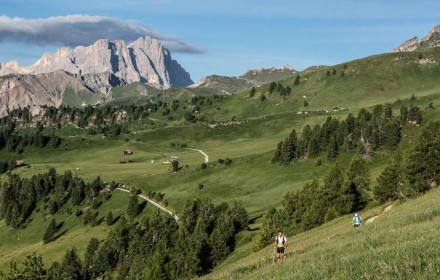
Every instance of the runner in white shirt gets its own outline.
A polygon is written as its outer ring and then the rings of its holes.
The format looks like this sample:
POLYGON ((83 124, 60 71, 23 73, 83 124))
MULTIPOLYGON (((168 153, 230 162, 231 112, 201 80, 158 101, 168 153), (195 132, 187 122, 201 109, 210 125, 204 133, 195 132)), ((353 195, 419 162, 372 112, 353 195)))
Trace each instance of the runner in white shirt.
POLYGON ((282 231, 280 230, 275 238, 274 245, 275 248, 276 246, 276 258, 277 260, 281 260, 285 258, 284 257, 285 248, 289 247, 288 246, 288 242, 286 237, 284 236, 282 231))

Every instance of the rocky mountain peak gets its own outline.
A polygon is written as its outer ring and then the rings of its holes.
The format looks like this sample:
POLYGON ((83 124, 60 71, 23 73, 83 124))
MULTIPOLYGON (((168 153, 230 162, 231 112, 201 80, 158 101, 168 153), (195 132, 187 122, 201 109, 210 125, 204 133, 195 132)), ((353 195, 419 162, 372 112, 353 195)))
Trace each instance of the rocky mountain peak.
POLYGON ((393 50, 393 52, 408 52, 416 50, 419 46, 419 40, 417 36, 414 37, 406 41, 393 50))
POLYGON ((436 47, 440 46, 440 25, 436 25, 428 34, 427 36, 423 38, 420 42, 420 47, 423 48, 427 48, 436 47))
POLYGON ((62 48, 53 53, 46 53, 33 65, 26 67, 19 66, 17 62, 12 61, 7 63, 0 68, 0 76, 14 73, 19 74, 37 74, 50 73, 59 70, 63 70, 76 76, 89 87, 96 91, 106 92, 113 86, 128 84, 134 82, 140 82, 145 83, 157 88, 164 89, 176 86, 186 86, 193 83, 189 75, 177 61, 173 60, 168 50, 158 41, 149 37, 145 37, 128 44, 122 40, 117 40, 111 41, 107 39, 101 39, 89 46, 79 46, 73 49, 66 48, 62 48), (87 81, 97 81, 101 81, 98 83, 87 84, 87 81), (107 79, 102 77, 112 77, 107 79))
POLYGON ((418 37, 416 36, 406 41, 392 51, 395 52, 408 52, 413 51, 419 49, 427 48, 438 47, 440 46, 440 25, 437 25, 433 27, 433 28, 428 34, 428 35, 424 37, 419 41, 418 37))

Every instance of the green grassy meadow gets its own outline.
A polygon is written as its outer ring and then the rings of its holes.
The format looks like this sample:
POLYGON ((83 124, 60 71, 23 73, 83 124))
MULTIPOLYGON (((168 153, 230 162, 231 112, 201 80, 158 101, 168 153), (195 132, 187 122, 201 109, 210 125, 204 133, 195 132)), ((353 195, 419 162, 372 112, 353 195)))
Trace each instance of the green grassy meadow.
MULTIPOLYGON (((294 129, 299 133, 306 124, 322 124, 328 116, 344 119, 349 113, 356 115, 360 109, 387 103, 392 104, 393 114, 398 116, 400 105, 413 103, 423 109, 424 122, 440 119, 439 109, 425 110, 429 102, 440 107, 440 63, 421 64, 418 53, 397 53, 374 56, 304 74, 299 85, 294 85, 295 76, 280 81, 284 86, 289 85, 292 89, 291 95, 285 99, 276 92, 268 95, 268 84, 257 88, 255 97, 250 98, 248 90, 214 100, 212 105, 204 103, 198 116, 205 119, 192 125, 177 118, 183 115, 182 108, 172 113, 176 118, 172 120, 160 115, 162 109, 143 123, 128 122, 132 133, 110 138, 101 134, 89 135, 85 129, 65 128, 53 131, 64 139, 59 149, 45 148, 41 150, 27 147, 21 157, 28 165, 12 171, 25 177, 45 172, 52 166, 60 173, 69 170, 89 182, 99 176, 106 182, 115 181, 124 185, 141 189, 144 195, 150 191, 164 193, 170 209, 179 215, 187 198, 208 197, 215 203, 241 201, 253 220, 249 230, 239 234, 236 241, 236 250, 206 278, 247 279, 324 279, 339 276, 333 279, 363 277, 367 279, 388 278, 422 278, 434 275, 439 262, 430 262, 422 265, 418 262, 440 256, 433 249, 440 241, 435 235, 440 223, 438 218, 440 211, 435 203, 440 194, 437 190, 408 203, 396 204, 391 212, 382 214, 374 223, 355 231, 349 227, 350 217, 343 217, 310 231, 291 238, 291 253, 286 263, 271 266, 271 247, 252 254, 251 241, 268 209, 279 206, 284 192, 301 189, 305 183, 314 179, 321 180, 335 161, 328 161, 325 155, 321 156, 322 165, 316 166, 317 159, 295 162, 287 166, 270 164, 277 144, 294 129), (179 156, 181 169, 176 173, 171 172, 171 165, 163 163, 170 156, 179 156), (180 143, 189 148, 200 149, 209 155, 208 169, 201 169, 204 158, 201 153, 183 148, 180 143), (232 158, 232 165, 218 165, 217 159, 232 158), (124 149, 130 149, 135 153, 130 156, 123 156, 124 149), (423 271, 414 271, 410 268, 426 267, 423 271), (258 100, 261 94, 268 96, 265 101, 258 100), (350 109, 332 112, 334 107, 350 109), (417 99, 412 102, 408 101, 413 93, 417 99), (304 99, 310 104, 304 108, 304 99), (411 259, 411 252, 415 252, 415 258, 411 259), (334 68, 337 73, 328 75, 334 68), (305 110, 309 114, 297 114, 305 110)), ((6 226, 4 220, 0 221, 0 270, 6 268, 10 260, 17 260, 35 251, 43 255, 45 263, 61 260, 67 248, 76 247, 81 255, 91 237, 103 239, 111 228, 103 224, 94 227, 82 225, 82 219, 74 216, 66 206, 54 216, 58 222, 65 221, 60 232, 67 231, 55 241, 43 246, 42 237, 51 217, 42 209, 33 213, 25 229, 15 230, 6 226)), ((161 93, 139 84, 112 90, 112 103, 147 102, 152 96, 164 100, 192 95, 212 96, 216 92, 210 89, 171 89, 161 93)), ((98 210, 101 218, 111 209, 116 216, 125 212, 129 194, 115 192, 98 210)), ((377 152, 370 163, 372 186, 392 152, 384 149, 377 152)), ((419 131, 420 127, 404 124, 402 133, 404 141, 410 142, 419 131)), ((440 58, 440 48, 421 51, 423 57, 434 61, 440 58)), ((341 152, 337 160, 343 166, 347 166, 356 152, 341 152)), ((363 213, 364 218, 380 214, 384 207, 377 207, 363 213)), ((156 208, 148 204, 141 215, 150 215, 156 208)), ((0 151, 0 157, 12 156, 0 151)))

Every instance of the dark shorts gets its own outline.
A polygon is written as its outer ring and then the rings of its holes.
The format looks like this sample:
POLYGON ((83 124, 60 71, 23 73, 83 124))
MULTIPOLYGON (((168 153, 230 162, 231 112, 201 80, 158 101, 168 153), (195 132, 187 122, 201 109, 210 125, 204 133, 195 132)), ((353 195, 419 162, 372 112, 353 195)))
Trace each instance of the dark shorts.
POLYGON ((277 253, 282 254, 284 254, 285 248, 283 247, 277 247, 277 253))

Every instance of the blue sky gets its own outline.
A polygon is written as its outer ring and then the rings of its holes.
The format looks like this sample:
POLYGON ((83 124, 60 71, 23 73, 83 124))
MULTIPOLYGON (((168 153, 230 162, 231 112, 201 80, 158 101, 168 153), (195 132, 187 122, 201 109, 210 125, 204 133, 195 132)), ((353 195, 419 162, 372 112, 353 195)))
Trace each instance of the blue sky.
POLYGON ((21 65, 33 64, 44 52, 51 52, 64 45, 72 47, 102 36, 123 36, 125 40, 144 33, 158 38, 171 49, 173 58, 179 61, 191 75, 194 81, 211 74, 226 75, 240 75, 249 69, 263 67, 289 65, 300 70, 312 65, 330 65, 389 51, 407 39, 415 36, 424 37, 440 20, 440 1, 372 0, 330 1, 234 0, 130 0, 120 1, 98 0, 2 0, 0 11, 0 61, 18 60, 21 65), (93 21, 93 29, 83 23, 93 21), (83 34, 85 27, 88 34, 83 34))

